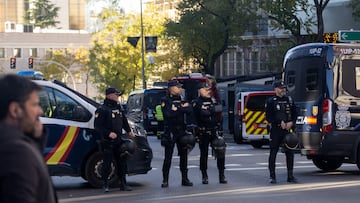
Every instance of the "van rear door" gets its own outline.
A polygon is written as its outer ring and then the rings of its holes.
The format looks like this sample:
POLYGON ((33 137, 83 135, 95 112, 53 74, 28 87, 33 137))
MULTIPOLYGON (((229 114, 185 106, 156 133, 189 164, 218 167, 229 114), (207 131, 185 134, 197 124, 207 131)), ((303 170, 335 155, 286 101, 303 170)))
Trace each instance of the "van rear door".
POLYGON ((301 135, 303 148, 309 151, 317 150, 320 146, 321 137, 322 115, 323 114, 322 105, 326 88, 324 81, 326 77, 326 70, 324 58, 309 56, 307 57, 297 58, 288 61, 286 65, 285 80, 287 87, 288 95, 296 102, 297 110, 296 132, 301 135))
POLYGON ((275 95, 275 92, 271 91, 251 92, 243 93, 244 102, 243 107, 243 117, 242 121, 243 125, 243 135, 244 139, 248 141, 256 148, 260 148, 263 144, 268 143, 269 139, 269 135, 267 131, 267 122, 265 116, 265 105, 267 100, 271 97, 275 95))

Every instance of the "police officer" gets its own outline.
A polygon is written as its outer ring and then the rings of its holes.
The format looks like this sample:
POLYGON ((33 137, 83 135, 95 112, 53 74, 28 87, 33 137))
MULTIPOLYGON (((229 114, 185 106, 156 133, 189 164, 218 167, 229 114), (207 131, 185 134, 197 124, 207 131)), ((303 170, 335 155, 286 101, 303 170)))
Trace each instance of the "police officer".
MULTIPOLYGON (((135 137, 124 114, 121 106, 118 102, 118 97, 122 94, 118 90, 113 87, 106 88, 106 97, 103 104, 96 110, 95 117, 94 126, 96 131, 99 132, 102 138, 103 163, 102 168, 102 175, 104 186, 104 192, 109 192, 109 176, 111 168, 111 163, 113 159, 117 167, 117 171, 120 182, 120 190, 127 191, 132 191, 131 187, 127 185, 126 180, 126 172, 127 168, 126 161, 127 156, 124 155, 120 156, 121 154, 122 145, 125 145, 125 140, 123 136, 122 129, 123 129, 128 133, 130 137, 135 137)), ((126 140, 127 142, 130 140, 126 140)))
MULTIPOLYGON (((295 105, 290 96, 286 96, 286 86, 283 81, 274 81, 275 96, 266 101, 266 118, 268 122, 270 133, 270 147, 269 164, 268 164, 270 175, 270 184, 276 184, 275 165, 276 157, 280 146, 283 146, 285 135, 291 131, 295 124, 297 114, 295 105)), ((285 148, 284 149, 286 157, 287 170, 288 176, 287 181, 293 183, 298 181, 293 175, 294 155, 292 150, 285 148)))
POLYGON ((180 157, 180 169, 182 176, 182 186, 193 186, 193 184, 188 178, 188 170, 187 166, 188 156, 188 149, 183 145, 185 144, 181 142, 186 135, 186 126, 185 115, 192 112, 192 108, 188 101, 184 101, 181 97, 182 84, 177 80, 172 80, 168 82, 168 93, 166 97, 162 98, 161 104, 164 120, 164 133, 161 137, 161 145, 165 148, 163 167, 162 166, 163 177, 163 181, 161 187, 165 188, 168 187, 168 183, 169 173, 170 168, 175 144, 177 145, 178 152, 180 157))
POLYGON ((197 135, 199 140, 200 156, 200 168, 202 175, 202 184, 208 184, 207 166, 209 145, 211 142, 217 161, 217 167, 219 171, 219 182, 226 185, 227 181, 224 174, 225 164, 225 149, 226 145, 222 137, 221 138, 218 132, 220 125, 216 117, 217 113, 221 112, 221 105, 217 105, 215 99, 211 95, 211 86, 205 82, 203 83, 199 83, 199 96, 193 103, 193 107, 197 123, 197 135))

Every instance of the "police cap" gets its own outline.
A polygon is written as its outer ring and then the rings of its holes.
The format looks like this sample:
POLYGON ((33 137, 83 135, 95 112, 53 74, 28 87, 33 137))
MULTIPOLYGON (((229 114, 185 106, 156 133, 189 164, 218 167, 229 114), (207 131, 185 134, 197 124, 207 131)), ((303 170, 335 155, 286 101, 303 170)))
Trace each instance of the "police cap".
POLYGON ((275 81, 273 85, 275 89, 276 88, 286 88, 286 84, 282 81, 275 81))
POLYGON ((179 81, 174 79, 175 80, 170 80, 168 83, 168 87, 174 87, 172 86, 182 87, 182 85, 179 81))
POLYGON ((113 94, 117 94, 119 97, 122 93, 122 91, 118 91, 116 88, 112 87, 108 87, 106 90, 106 95, 113 94))

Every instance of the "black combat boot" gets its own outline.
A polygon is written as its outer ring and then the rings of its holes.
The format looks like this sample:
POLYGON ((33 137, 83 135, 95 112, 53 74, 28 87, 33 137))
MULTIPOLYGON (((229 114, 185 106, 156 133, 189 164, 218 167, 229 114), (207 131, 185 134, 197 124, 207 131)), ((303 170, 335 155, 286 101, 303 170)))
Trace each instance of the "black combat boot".
POLYGON ((275 172, 271 171, 270 172, 270 176, 269 183, 274 184, 278 183, 277 182, 275 174, 275 172))
POLYGON ((183 170, 185 171, 182 171, 182 185, 185 186, 193 186, 193 184, 188 178, 187 174, 187 170, 183 170))
POLYGON ((110 192, 109 191, 109 185, 108 180, 105 180, 103 184, 104 193, 110 192))
POLYGON ((202 172, 202 184, 208 184, 208 178, 207 171, 205 170, 200 171, 202 172))
POLYGON ((163 172, 163 181, 161 185, 162 188, 167 188, 168 186, 168 180, 169 172, 163 172))
POLYGON ((288 170, 288 175, 287 182, 292 183, 297 183, 298 181, 297 180, 293 175, 293 170, 288 170))
POLYGON ((120 181, 120 190, 123 191, 132 191, 132 189, 128 184, 127 186, 126 178, 127 177, 123 176, 120 181))
POLYGON ((227 184, 227 181, 224 174, 224 170, 222 169, 223 170, 219 170, 219 183, 223 184, 227 184))

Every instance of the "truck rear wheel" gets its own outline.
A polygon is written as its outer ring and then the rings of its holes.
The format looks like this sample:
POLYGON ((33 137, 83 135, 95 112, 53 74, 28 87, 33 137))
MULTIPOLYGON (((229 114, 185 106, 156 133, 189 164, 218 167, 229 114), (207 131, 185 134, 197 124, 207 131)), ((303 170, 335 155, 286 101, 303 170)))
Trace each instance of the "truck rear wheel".
MULTIPOLYGON (((103 186, 103 181, 101 175, 103 159, 102 157, 102 153, 98 152, 94 152, 89 158, 86 163, 85 168, 85 173, 86 179, 92 187, 99 188, 103 186)), ((118 178, 115 174, 116 168, 115 170, 115 165, 112 163, 111 167, 112 169, 109 176, 110 176, 109 184, 112 186, 116 186, 117 183, 118 185, 118 178)))
POLYGON ((243 143, 242 132, 241 127, 237 128, 234 129, 233 139, 234 137, 234 142, 238 144, 239 144, 243 143))
POLYGON ((341 166, 343 162, 341 158, 333 159, 326 158, 322 157, 316 157, 312 159, 312 160, 315 166, 325 171, 332 171, 337 169, 341 166))

